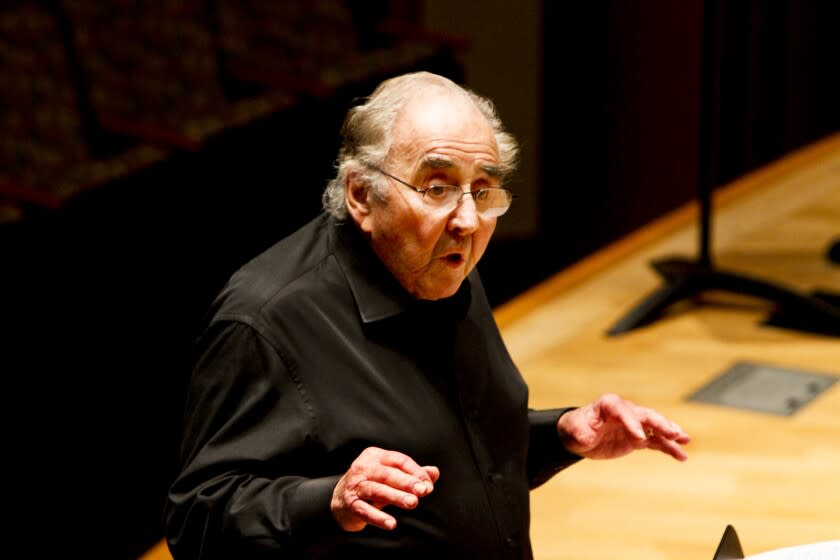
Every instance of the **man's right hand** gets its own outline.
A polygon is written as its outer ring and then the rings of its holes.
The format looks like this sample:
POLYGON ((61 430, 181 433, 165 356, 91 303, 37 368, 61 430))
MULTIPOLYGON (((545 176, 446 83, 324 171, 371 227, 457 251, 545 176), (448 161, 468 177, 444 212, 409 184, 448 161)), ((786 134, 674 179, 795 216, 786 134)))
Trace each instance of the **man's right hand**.
POLYGON ((440 473, 436 466, 420 466, 408 456, 399 452, 373 447, 369 447, 362 452, 338 482, 333 492, 331 503, 332 514, 344 531, 360 531, 368 524, 388 530, 396 528, 396 519, 382 509, 391 505, 405 509, 413 509, 418 505, 419 499, 431 493, 440 473))

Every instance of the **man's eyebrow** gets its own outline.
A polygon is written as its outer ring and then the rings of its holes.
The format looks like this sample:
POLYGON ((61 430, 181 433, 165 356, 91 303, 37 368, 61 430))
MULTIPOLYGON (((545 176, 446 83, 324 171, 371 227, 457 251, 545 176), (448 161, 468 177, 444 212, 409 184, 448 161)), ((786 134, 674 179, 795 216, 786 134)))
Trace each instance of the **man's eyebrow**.
POLYGON ((420 166, 420 170, 447 169, 455 167, 454 163, 450 160, 445 158, 439 157, 431 157, 423 160, 420 166))
POLYGON ((501 180, 505 177, 501 167, 493 165, 482 165, 481 169, 491 177, 495 179, 501 180))
MULTIPOLYGON (((424 170, 448 169, 456 167, 452 161, 448 159, 440 157, 432 157, 424 160, 423 161, 420 166, 420 170, 426 171, 424 170)), ((491 165, 482 165, 481 168, 487 175, 495 179, 503 180, 504 174, 499 166, 491 165)))

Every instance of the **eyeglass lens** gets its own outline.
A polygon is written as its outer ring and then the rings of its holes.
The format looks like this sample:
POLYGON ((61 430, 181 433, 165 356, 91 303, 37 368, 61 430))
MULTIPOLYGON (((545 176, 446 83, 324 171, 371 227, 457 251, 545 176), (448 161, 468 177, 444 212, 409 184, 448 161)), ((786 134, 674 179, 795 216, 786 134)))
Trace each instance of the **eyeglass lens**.
POLYGON ((456 207, 464 196, 472 196, 475 202, 476 209, 480 214, 490 217, 500 216, 506 212, 511 204, 512 196, 505 188, 486 188, 471 192, 463 192, 460 187, 449 185, 437 185, 427 190, 424 197, 432 205, 450 210, 456 207))

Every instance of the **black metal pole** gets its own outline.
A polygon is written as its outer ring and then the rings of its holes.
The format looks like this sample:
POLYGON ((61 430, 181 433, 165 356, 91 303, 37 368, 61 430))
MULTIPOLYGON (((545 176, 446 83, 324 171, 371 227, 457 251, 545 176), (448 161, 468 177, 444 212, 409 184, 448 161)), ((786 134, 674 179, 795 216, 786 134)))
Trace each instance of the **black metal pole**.
POLYGON ((703 0, 703 32, 701 49, 700 120, 698 175, 699 227, 699 245, 698 266, 711 269, 712 195, 717 179, 718 152, 720 144, 720 94, 722 35, 722 8, 720 0, 703 0))

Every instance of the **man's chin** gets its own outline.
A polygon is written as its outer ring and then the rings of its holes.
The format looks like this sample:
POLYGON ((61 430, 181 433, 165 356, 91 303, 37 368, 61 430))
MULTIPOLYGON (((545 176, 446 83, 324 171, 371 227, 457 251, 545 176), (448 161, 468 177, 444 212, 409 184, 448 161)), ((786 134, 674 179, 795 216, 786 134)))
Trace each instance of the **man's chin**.
POLYGON ((452 279, 445 281, 439 281, 433 284, 419 288, 415 295, 418 299, 429 300, 438 300, 453 296, 458 290, 466 277, 465 275, 461 275, 456 279, 452 279))

